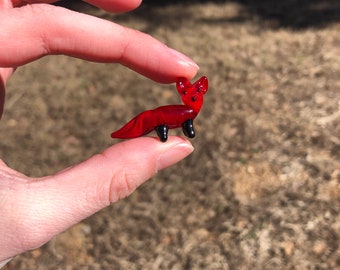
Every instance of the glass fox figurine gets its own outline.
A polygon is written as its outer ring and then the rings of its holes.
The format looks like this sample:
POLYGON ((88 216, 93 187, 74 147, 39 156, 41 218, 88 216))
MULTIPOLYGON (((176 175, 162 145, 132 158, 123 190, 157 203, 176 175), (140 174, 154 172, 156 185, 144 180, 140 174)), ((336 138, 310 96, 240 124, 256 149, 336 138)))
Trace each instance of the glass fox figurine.
POLYGON ((154 130, 155 130, 161 142, 166 142, 168 138, 168 130, 182 127, 183 132, 187 137, 192 138, 195 136, 195 132, 193 124, 193 120, 198 114, 203 104, 204 96, 208 89, 208 78, 204 76, 192 84, 187 79, 182 77, 177 79, 176 86, 184 104, 182 105, 168 105, 159 107, 152 110, 148 110, 141 113, 136 116, 121 128, 111 134, 111 138, 128 139, 139 137, 147 134, 154 130))

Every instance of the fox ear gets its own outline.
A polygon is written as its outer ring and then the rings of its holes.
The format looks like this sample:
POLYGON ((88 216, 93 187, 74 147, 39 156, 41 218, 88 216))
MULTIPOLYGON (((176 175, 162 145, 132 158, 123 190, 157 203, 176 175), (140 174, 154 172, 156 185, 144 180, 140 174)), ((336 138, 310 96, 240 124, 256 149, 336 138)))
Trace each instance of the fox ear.
POLYGON ((190 81, 189 81, 185 78, 183 77, 181 77, 177 79, 176 85, 177 89, 180 94, 181 95, 185 95, 188 87, 192 86, 191 85, 190 81))
POLYGON ((207 91, 208 89, 208 78, 204 76, 203 76, 198 80, 194 83, 195 88, 196 87, 201 89, 200 90, 203 92, 204 95, 207 91))

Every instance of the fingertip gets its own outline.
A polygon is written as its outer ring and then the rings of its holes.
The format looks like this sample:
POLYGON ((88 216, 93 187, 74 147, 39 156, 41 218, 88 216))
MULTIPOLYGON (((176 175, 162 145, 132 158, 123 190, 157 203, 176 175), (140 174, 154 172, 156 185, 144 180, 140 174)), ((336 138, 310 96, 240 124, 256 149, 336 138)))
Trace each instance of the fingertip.
POLYGON ((158 138, 152 137, 145 137, 128 140, 115 145, 103 152, 103 155, 109 160, 115 160, 116 166, 111 172, 114 172, 110 179, 110 192, 109 199, 111 203, 119 200, 128 196, 137 188, 146 181, 155 175, 159 171, 177 163, 189 155, 193 151, 193 147, 189 141, 183 138, 174 136, 170 136, 167 142, 165 143, 160 142, 158 138), (120 160, 116 160, 118 156, 120 160))
POLYGON ((168 143, 168 144, 163 152, 161 152, 158 158, 157 163, 157 171, 164 169, 168 167, 177 163, 185 158, 189 155, 194 151, 194 148, 191 143, 187 140, 181 137, 170 137, 168 143))
POLYGON ((121 63, 131 69, 159 83, 172 83, 176 81, 178 77, 183 77, 191 79, 197 74, 199 67, 192 59, 180 52, 169 47, 153 38, 149 35, 140 32, 127 30, 127 33, 131 33, 125 41, 126 44, 129 44, 129 51, 125 51, 120 60, 121 63), (144 50, 141 50, 139 44, 133 41, 138 39, 143 41, 144 50), (150 53, 145 53, 146 51, 150 53))
POLYGON ((180 52, 171 48, 169 48, 170 52, 173 56, 177 58, 177 63, 186 68, 192 69, 191 70, 191 72, 196 72, 199 70, 199 66, 191 59, 187 56, 180 52))
MULTIPOLYGON (((194 149, 193 145, 184 137, 174 136, 169 136, 167 142, 163 143, 156 137, 143 137, 124 141, 109 148, 104 151, 103 155, 115 161, 117 156, 121 156, 121 165, 130 168, 130 170, 136 170, 136 168, 142 166, 145 171, 146 167, 148 172, 143 178, 149 178, 159 171, 177 163, 192 153, 194 149), (137 166, 132 166, 135 164, 140 164, 137 166)), ((143 174, 142 171, 139 173, 143 174)))

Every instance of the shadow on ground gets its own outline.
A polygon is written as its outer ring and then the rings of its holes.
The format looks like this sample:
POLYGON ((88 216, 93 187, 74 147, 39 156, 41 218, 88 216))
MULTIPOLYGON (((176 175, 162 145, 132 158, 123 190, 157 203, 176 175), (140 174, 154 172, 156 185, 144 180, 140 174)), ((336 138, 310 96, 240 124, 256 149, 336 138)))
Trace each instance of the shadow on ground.
MULTIPOLYGON (((182 1, 178 0, 172 1, 174 0, 159 1, 155 0, 144 0, 142 5, 143 7, 152 6, 159 6, 180 5, 184 9, 189 5, 193 5, 207 3, 238 3, 244 7, 244 12, 237 18, 233 19, 237 21, 248 20, 255 16, 260 20, 265 22, 269 22, 268 26, 273 27, 286 27, 294 29, 302 29, 312 27, 324 27, 331 23, 339 22, 340 18, 340 2, 337 0, 290 0, 286 1, 274 0, 265 0, 261 1, 247 0, 233 0, 227 1, 217 0, 213 1, 205 0, 186 0, 182 1)), ((58 4, 75 9, 81 9, 84 4, 79 0, 71 3, 65 0, 58 4)), ((230 20, 222 18, 218 20, 210 20, 211 23, 217 23, 230 22, 230 20)), ((144 13, 142 9, 135 13, 141 17, 144 13)), ((162 21, 168 18, 157 18, 157 14, 154 15, 158 21, 162 21)), ((176 17, 177 14, 169 14, 169 16, 176 17)), ((185 14, 182 9, 181 15, 185 14)), ((189 12, 186 16, 190 16, 189 12)), ((150 14, 145 15, 149 16, 150 14)))

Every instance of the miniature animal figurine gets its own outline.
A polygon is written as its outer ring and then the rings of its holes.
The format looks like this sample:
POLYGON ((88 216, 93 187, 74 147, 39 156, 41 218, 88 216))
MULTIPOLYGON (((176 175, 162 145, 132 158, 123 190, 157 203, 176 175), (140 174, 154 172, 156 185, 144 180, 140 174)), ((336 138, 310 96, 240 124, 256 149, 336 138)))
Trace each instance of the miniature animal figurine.
POLYGON ((192 84, 185 78, 181 77, 177 79, 176 86, 178 91, 181 96, 184 105, 168 105, 159 107, 152 110, 148 110, 141 113, 136 116, 120 129, 111 134, 111 138, 128 139, 139 137, 147 134, 154 130, 155 130, 161 142, 166 142, 168 138, 168 130, 182 127, 184 135, 190 138, 195 137, 195 132, 193 124, 193 120, 198 114, 203 104, 204 96, 208 89, 208 78, 204 76, 192 84))

